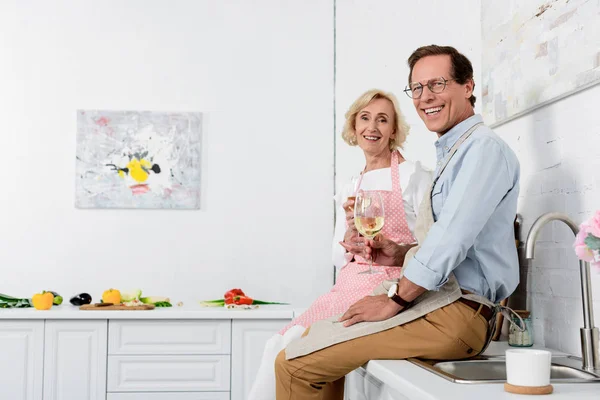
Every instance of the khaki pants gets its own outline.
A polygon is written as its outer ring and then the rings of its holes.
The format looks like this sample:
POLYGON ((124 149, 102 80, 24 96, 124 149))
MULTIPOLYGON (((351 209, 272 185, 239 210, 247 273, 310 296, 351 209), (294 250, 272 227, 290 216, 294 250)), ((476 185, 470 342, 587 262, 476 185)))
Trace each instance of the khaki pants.
POLYGON ((285 349, 280 352, 275 362, 276 384, 276 400, 306 400, 310 399, 331 400, 343 400, 343 380, 345 375, 373 359, 404 359, 414 357, 440 360, 463 359, 475 356, 485 346, 488 323, 477 311, 458 301, 434 311, 414 321, 385 331, 344 342, 289 361, 285 361, 285 349))

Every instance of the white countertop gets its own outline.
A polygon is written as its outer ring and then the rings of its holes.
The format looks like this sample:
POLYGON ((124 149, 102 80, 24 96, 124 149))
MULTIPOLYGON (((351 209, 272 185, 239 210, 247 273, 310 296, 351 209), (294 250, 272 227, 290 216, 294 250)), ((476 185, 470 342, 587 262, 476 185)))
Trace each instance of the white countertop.
MULTIPOLYGON (((531 396, 511 394, 504 391, 503 383, 491 384, 461 384, 451 382, 407 361, 391 360, 373 360, 368 363, 366 367, 367 372, 393 389, 412 399, 434 400, 461 399, 510 400, 527 399, 531 400, 531 396)), ((562 384, 553 383, 554 391, 550 398, 554 400, 563 399, 577 400, 582 399, 600 399, 600 383, 562 384)), ((484 354, 490 356, 504 355, 504 351, 509 347, 507 342, 492 342, 484 354)), ((564 354, 547 348, 558 356, 564 354)))
POLYGON ((0 319, 66 319, 70 320, 78 319, 194 319, 293 319, 296 310, 290 305, 262 305, 255 309, 248 310, 232 309, 227 309, 223 307, 204 307, 192 304, 179 307, 156 308, 152 310, 81 310, 77 307, 69 304, 64 304, 59 306, 55 306, 48 310, 43 311, 32 308, 8 309, 0 309, 0 319))

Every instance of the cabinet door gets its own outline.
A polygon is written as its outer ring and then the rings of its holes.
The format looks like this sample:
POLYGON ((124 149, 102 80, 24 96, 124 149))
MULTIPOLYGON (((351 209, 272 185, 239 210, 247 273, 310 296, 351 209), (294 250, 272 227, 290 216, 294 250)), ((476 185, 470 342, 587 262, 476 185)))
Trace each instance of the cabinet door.
POLYGON ((283 318, 282 320, 233 320, 232 330, 231 393, 231 400, 246 400, 254 380, 262 358, 264 347, 268 339, 270 338, 291 321, 283 318))
POLYGON ((108 363, 108 380, 107 391, 112 392, 154 392, 163 391, 167 392, 188 391, 230 391, 230 355, 203 355, 148 356, 140 355, 138 356, 109 356, 108 363))
POLYGON ((107 330, 107 320, 47 320, 45 327, 44 369, 44 400, 106 400, 107 330))
POLYGON ((167 392, 161 393, 142 392, 138 393, 107 393, 107 400, 230 400, 229 396, 229 392, 167 392))
POLYGON ((378 379, 368 373, 365 369, 361 367, 346 375, 344 400, 408 400, 408 397, 386 385, 378 379))
POLYGON ((110 320, 109 325, 109 354, 114 355, 174 355, 181 354, 188 355, 229 354, 231 346, 231 320, 110 320))
POLYGON ((383 400, 382 393, 383 389, 383 385, 380 381, 368 374, 364 368, 359 368, 346 375, 345 390, 345 400, 383 400))
POLYGON ((13 320, 1 320, 0 325, 0 353, 1 357, 0 368, 0 399, 23 400, 40 400, 42 396, 44 329, 44 320, 29 321, 13 320))

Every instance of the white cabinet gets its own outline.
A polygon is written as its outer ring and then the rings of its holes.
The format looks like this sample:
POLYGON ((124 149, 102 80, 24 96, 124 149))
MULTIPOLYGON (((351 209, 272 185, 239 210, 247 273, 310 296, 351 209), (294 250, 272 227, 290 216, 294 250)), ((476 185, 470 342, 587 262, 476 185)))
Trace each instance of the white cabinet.
POLYGON ((108 367, 108 392, 130 392, 189 391, 230 391, 230 355, 210 355, 198 356, 186 355, 168 356, 110 356, 108 367))
POLYGON ((0 364, 0 400, 245 400, 253 382, 261 361, 265 344, 269 338, 291 321, 291 312, 262 319, 238 319, 252 314, 224 311, 228 318, 223 318, 217 311, 204 309, 196 315, 164 319, 141 319, 141 313, 130 319, 114 312, 119 318, 96 317, 96 311, 86 311, 79 315, 93 319, 72 318, 72 313, 80 312, 75 308, 62 308, 48 313, 31 310, 20 318, 9 318, 0 313, 0 364), (206 317, 205 312, 218 317, 213 319, 206 317), (70 317, 62 319, 56 313, 70 317))
POLYGON ((104 400, 106 396, 107 329, 107 320, 46 320, 45 325, 44 366, 44 391, 43 400, 104 400))
POLYGON ((136 400, 145 394, 172 399, 220 399, 224 393, 229 400, 230 382, 231 320, 117 320, 109 322, 108 390, 110 399, 120 399, 120 395, 130 391, 136 400), (162 395, 157 392, 188 392, 187 397, 162 395))
POLYGON ((174 392, 164 392, 162 393, 108 393, 107 400, 230 400, 229 396, 229 392, 180 392, 182 393, 174 392))
POLYGON ((363 368, 359 368, 346 375, 344 400, 408 400, 409 398, 386 385, 378 379, 371 375, 363 368))
POLYGON ((38 400, 42 398, 43 365, 44 327, 44 320, 25 321, 19 320, 6 320, 0 322, 0 399, 21 400, 38 400))
POLYGON ((264 347, 268 339, 278 332, 290 322, 289 318, 280 320, 233 320, 232 331, 231 387, 231 400, 246 400, 249 392, 253 383, 262 358, 264 347))
POLYGON ((118 320, 109 322, 109 355, 134 355, 138 354, 155 355, 165 354, 169 355, 178 354, 192 355, 203 354, 229 354, 231 343, 231 320, 118 320))
POLYGON ((346 376, 345 389, 345 400, 381 400, 382 398, 383 384, 375 378, 370 376, 364 369, 360 368, 354 371, 353 371, 346 376))

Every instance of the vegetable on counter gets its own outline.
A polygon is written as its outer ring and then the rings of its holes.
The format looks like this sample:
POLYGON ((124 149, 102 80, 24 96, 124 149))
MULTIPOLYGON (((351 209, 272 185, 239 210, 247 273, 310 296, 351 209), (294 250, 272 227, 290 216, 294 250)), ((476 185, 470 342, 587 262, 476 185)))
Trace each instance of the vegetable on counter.
POLYGON ((52 293, 54 297, 53 301, 53 305, 61 305, 63 301, 63 297, 58 294, 57 292, 51 291, 46 291, 52 293))
POLYGON ((27 308, 32 307, 31 299, 26 298, 17 298, 0 293, 0 308, 27 308))
POLYGON ((141 305, 140 296, 141 298, 142 290, 140 289, 132 289, 134 290, 121 291, 121 303, 126 306, 136 306, 141 305))
POLYGON ((92 297, 87 293, 81 293, 75 296, 74 296, 70 299, 70 303, 76 306, 79 306, 87 304, 91 304, 92 300, 92 297))
MULTIPOLYGON (((34 307, 32 299, 28 298, 17 298, 7 295, 0 293, 0 308, 25 308, 34 307)), ((53 305, 60 305, 64 299, 59 294, 53 291, 45 291, 41 293, 51 293, 53 296, 53 305)))
POLYGON ((240 289, 236 288, 237 289, 232 289, 226 292, 223 299, 201 301, 200 304, 206 307, 219 307, 226 306, 224 307, 235 305, 235 306, 252 305, 266 305, 279 304, 281 305, 289 303, 270 302, 254 299, 248 296, 240 289))
POLYGON ((53 306, 54 296, 51 292, 42 291, 44 292, 33 295, 32 300, 33 307, 38 310, 49 310, 53 306))
POLYGON ((141 289, 133 289, 135 290, 122 291, 121 294, 121 302, 125 303, 135 301, 139 301, 140 297, 141 297, 142 291, 141 289))
POLYGON ((117 305, 121 304, 121 294, 119 290, 115 289, 110 289, 105 291, 104 290, 102 297, 102 302, 105 303, 111 303, 117 305))
POLYGON ((142 297, 142 290, 140 289, 127 290, 119 292, 117 289, 111 289, 103 293, 102 302, 107 303, 112 303, 116 305, 121 304, 125 306, 139 306, 145 304, 152 304, 156 307, 172 307, 172 305, 169 298, 160 296, 150 296, 142 297))
POLYGON ((141 296, 140 301, 145 304, 154 304, 155 307, 172 307, 172 304, 170 303, 170 299, 166 297, 156 296, 149 296, 147 297, 142 297, 141 296))

